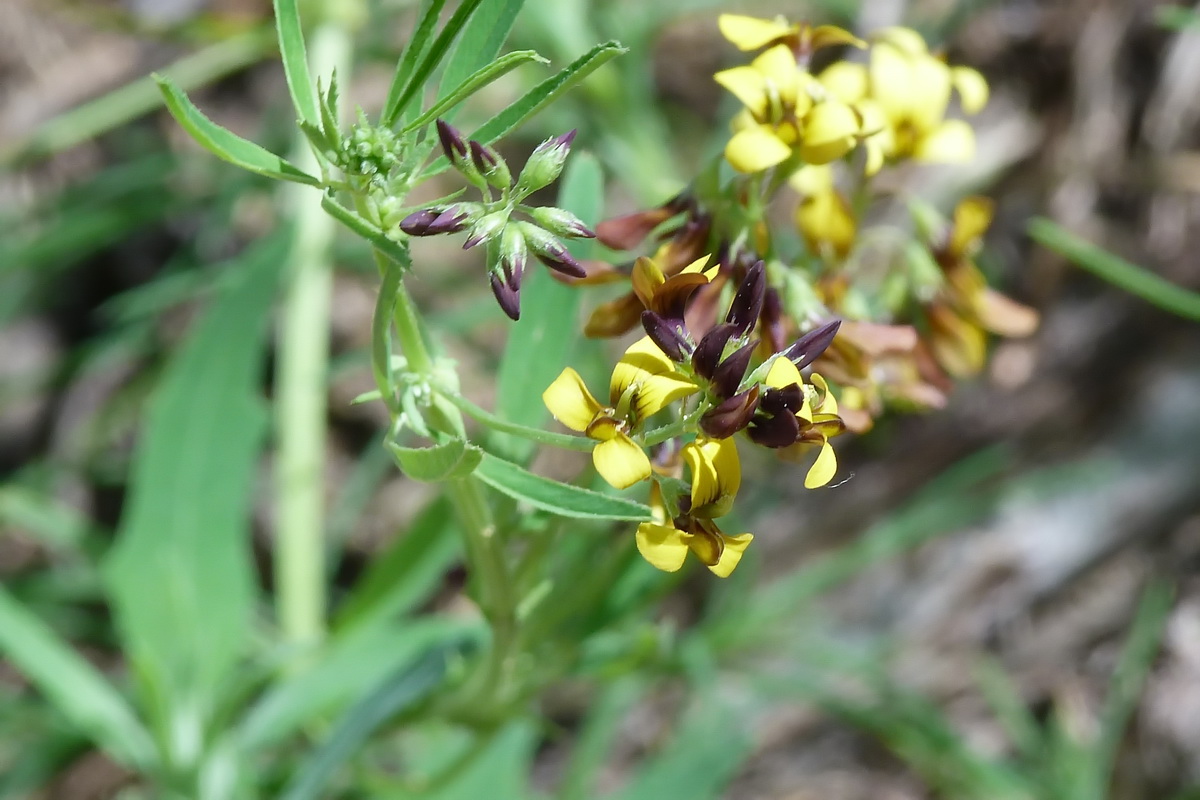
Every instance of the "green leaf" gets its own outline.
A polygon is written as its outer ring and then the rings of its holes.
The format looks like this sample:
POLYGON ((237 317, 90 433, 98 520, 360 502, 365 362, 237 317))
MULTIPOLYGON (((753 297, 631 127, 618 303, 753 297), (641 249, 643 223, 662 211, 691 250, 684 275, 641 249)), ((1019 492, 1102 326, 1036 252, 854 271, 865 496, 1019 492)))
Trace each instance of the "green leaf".
POLYGON ((327 140, 336 147, 341 142, 341 136, 338 112, 339 102, 339 88, 337 74, 335 70, 331 75, 327 91, 323 91, 322 83, 318 79, 318 99, 321 127, 327 140))
POLYGON ((433 33, 446 0, 423 0, 421 12, 413 33, 394 71, 380 116, 380 125, 391 126, 400 117, 399 101, 408 83, 408 79, 418 60, 432 42, 433 33))
POLYGON ((400 469, 412 479, 424 482, 439 482, 455 478, 465 477, 475 470, 482 459, 482 451, 462 439, 454 438, 427 448, 408 448, 388 441, 387 446, 394 456, 400 469))
POLYGON ((474 475, 497 491, 538 508, 567 517, 599 519, 644 521, 651 519, 651 509, 643 504, 547 479, 529 472, 517 465, 484 452, 482 460, 474 475))
POLYGON ((445 646, 428 653, 413 665, 407 666, 386 680, 347 712, 335 726, 327 739, 312 753, 306 756, 302 766, 280 796, 282 800, 313 800, 329 796, 325 789, 339 768, 353 757, 372 734, 393 717, 424 699, 440 684, 445 673, 447 660, 457 648, 445 646))
POLYGON ((322 198, 322 207, 336 219, 393 261, 407 268, 410 263, 405 247, 401 244, 387 237, 384 231, 355 212, 339 204, 328 192, 322 198))
POLYGON ((447 497, 441 496, 429 505, 405 531, 398 533, 385 551, 371 560, 365 575, 356 583, 335 616, 335 629, 340 630, 370 623, 374 620, 392 618, 412 611, 440 586, 447 570, 459 559, 462 541, 455 528, 457 521, 447 497))
POLYGON ((701 800, 723 796, 723 790, 743 762, 752 752, 752 740, 734 721, 731 725, 731 710, 715 698, 708 698, 691 709, 685 716, 668 746, 636 774, 630 785, 616 796, 622 800, 656 800, 669 797, 701 800))
POLYGON ((438 731, 420 731, 421 739, 412 756, 426 774, 425 781, 438 784, 425 790, 419 777, 414 783, 423 789, 419 795, 422 800, 462 800, 466 798, 485 798, 489 800, 530 800, 537 797, 529 788, 532 762, 541 737, 535 723, 529 719, 518 719, 495 732, 479 731, 472 736, 460 730, 444 730, 442 736, 435 735, 438 731))
POLYGON ((545 64, 549 62, 532 50, 524 50, 511 52, 487 65, 468 77, 452 91, 438 101, 411 123, 405 126, 404 132, 412 131, 430 122, 458 104, 484 86, 496 80, 522 64, 535 61, 545 64))
MULTIPOLYGON (((577 330, 581 291, 554 280, 545 270, 536 269, 526 276, 521 292, 522 318, 512 325, 498 371, 496 415, 525 427, 538 427, 549 416, 540 396, 568 363, 578 338, 571 333, 577 330)), ((598 161, 589 153, 572 154, 567 167, 557 205, 572 212, 586 223, 592 224, 602 215, 603 175, 598 161)), ((506 457, 524 462, 533 454, 534 442, 510 436, 498 437, 497 447, 506 457)), ((578 259, 591 257, 594 247, 591 239, 571 242, 571 250, 578 259)))
MULTIPOLYGON (((381 126, 391 126, 403 114, 409 104, 427 84, 432 74, 444 57, 453 41, 483 0, 463 0, 424 54, 419 65, 406 77, 405 87, 394 100, 390 89, 387 102, 381 120, 381 126)), ((402 77, 398 70, 396 78, 402 77)))
POLYGON ((321 184, 319 179, 300 170, 286 160, 214 123, 195 107, 183 92, 168 79, 160 75, 154 75, 169 111, 176 120, 192 137, 195 141, 221 159, 251 172, 276 179, 317 186, 321 184))
POLYGON ((320 124, 313 86, 309 71, 301 22, 296 0, 274 0, 274 9, 281 57, 287 84, 295 110, 301 120, 315 126, 320 124))
POLYGON ((446 66, 442 77, 439 98, 448 96, 447 87, 453 88, 467 82, 472 74, 484 69, 496 57, 508 36, 525 0, 491 0, 481 6, 469 20, 446 60, 446 66))
POLYGON ((280 268, 286 257, 286 237, 278 234, 243 254, 211 307, 170 362, 150 402, 144 427, 135 451, 129 495, 115 543, 103 566, 104 578, 127 652, 157 700, 205 707, 247 645, 254 600, 254 583, 250 538, 250 505, 267 416, 261 386, 267 324, 280 268))
MULTIPOLYGON (((627 51, 617 42, 611 41, 596 46, 558 73, 535 87, 525 95, 471 134, 470 138, 476 139, 485 144, 491 143, 507 134, 586 78, 590 74, 616 56, 627 51)), ((426 178, 444 171, 449 165, 448 160, 443 156, 433 162, 422 177, 426 178)))
POLYGON ((1164 310, 1193 321, 1200 321, 1200 294, 1175 285, 1139 266, 1131 263, 1070 233, 1055 223, 1045 218, 1035 218, 1028 224, 1028 232, 1034 240, 1067 258, 1078 266, 1164 310))
POLYGON ((327 714, 340 706, 359 700, 389 674, 414 663, 420 656, 448 640, 461 638, 467 632, 462 623, 436 618, 406 620, 402 625, 386 624, 359 627, 339 635, 316 654, 311 666, 299 673, 289 675, 272 684, 268 691, 247 713, 237 732, 239 746, 252 750, 278 743, 320 715, 327 714))
POLYGON ((150 770, 156 762, 152 740, 125 701, 94 667, 0 586, 0 652, 35 685, 70 722, 119 762, 134 769, 150 770))

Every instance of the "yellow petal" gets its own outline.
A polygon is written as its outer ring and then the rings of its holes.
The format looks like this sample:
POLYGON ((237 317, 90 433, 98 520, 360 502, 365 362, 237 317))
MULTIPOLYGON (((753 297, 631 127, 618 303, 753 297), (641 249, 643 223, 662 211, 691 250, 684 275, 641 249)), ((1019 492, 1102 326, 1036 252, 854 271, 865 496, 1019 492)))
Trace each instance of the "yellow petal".
POLYGON ((929 342, 938 364, 954 377, 963 378, 976 374, 981 370, 986 359, 986 339, 980 327, 966 320, 952 309, 935 303, 926 309, 931 335, 929 342))
POLYGON ((881 43, 872 47, 869 65, 871 96, 879 105, 889 120, 895 125, 908 121, 913 103, 913 68, 912 59, 901 50, 887 43, 881 43))
POLYGON ((1039 316, 1037 311, 989 288, 985 288, 976 300, 975 310, 982 326, 993 333, 1011 337, 1021 337, 1031 335, 1038 326, 1039 316))
POLYGON ((831 95, 845 103, 851 104, 856 103, 864 98, 868 91, 868 75, 865 65, 846 61, 836 61, 820 73, 817 80, 831 95))
POLYGON ((872 38, 879 42, 885 42, 906 54, 916 56, 928 54, 928 48, 922 36, 915 30, 908 28, 896 26, 877 31, 872 38))
POLYGON ((637 258, 631 272, 631 280, 634 291, 643 305, 649 307, 655 291, 658 287, 662 286, 666 279, 657 262, 647 257, 643 256, 637 258))
POLYGON ((976 114, 988 103, 989 89, 986 79, 977 70, 967 67, 958 66, 950 69, 950 76, 954 89, 958 92, 962 109, 966 114, 976 114))
POLYGON ((724 540, 724 546, 720 557, 716 564, 709 566, 710 571, 722 578, 729 576, 740 562, 746 549, 754 537, 749 532, 734 536, 722 535, 724 540))
POLYGON ((806 196, 824 194, 834 189, 834 174, 831 165, 806 165, 795 172, 789 179, 789 184, 799 193, 806 196))
POLYGON ((612 486, 617 489, 625 489, 651 477, 651 464, 643 450, 626 435, 620 434, 600 443, 592 451, 593 461, 598 473, 612 486))
MULTIPOLYGON (((864 145, 866 156, 864 168, 864 174, 868 177, 877 174, 884 164, 887 145, 880 138, 884 134, 879 134, 868 139, 864 145)), ((890 132, 888 137, 890 140, 890 132)))
POLYGON ((942 122, 939 126, 917 141, 913 151, 913 157, 919 160, 936 163, 959 163, 969 161, 974 157, 975 141, 973 129, 966 121, 954 119, 942 122))
POLYGON ((791 154, 791 148, 780 139, 777 133, 770 126, 763 125, 753 128, 748 128, 735 133, 726 146, 725 151, 726 158, 736 171, 746 173, 757 173, 776 165, 787 159, 791 154))
POLYGON ((688 543, 692 538, 692 534, 686 533, 672 526, 644 522, 638 525, 635 537, 638 550, 645 560, 658 569, 668 572, 678 571, 682 566, 689 550, 688 543))
POLYGON ((835 453, 828 441, 823 441, 816 460, 808 472, 805 479, 805 488, 812 489, 826 486, 836 473, 837 465, 835 453))
POLYGON ((754 59, 751 66, 765 78, 768 93, 773 89, 782 103, 790 108, 797 103, 801 75, 793 51, 788 46, 781 44, 768 49, 754 59))
POLYGON ((838 404, 825 379, 819 373, 813 372, 810 377, 811 383, 817 388, 820 401, 818 405, 818 410, 824 414, 836 415, 838 412, 838 404))
POLYGON ((761 120, 766 117, 768 109, 768 97, 765 77, 760 71, 749 65, 743 65, 720 71, 713 76, 717 83, 731 92, 754 115, 761 120))
POLYGON ((970 257, 990 225, 994 215, 994 203, 990 198, 979 196, 971 196, 960 201, 953 213, 952 232, 948 250, 956 258, 970 257))
POLYGON ((836 100, 829 100, 815 105, 805 117, 801 150, 801 154, 805 161, 811 164, 824 164, 841 157, 851 150, 856 142, 856 137, 860 130, 860 119, 849 106, 836 100))
POLYGON ((811 45, 814 50, 829 46, 842 45, 850 45, 861 49, 867 46, 865 42, 844 29, 829 25, 820 25, 811 30, 811 45))
POLYGON ((845 257, 852 248, 856 235, 856 223, 848 202, 837 192, 829 191, 806 198, 797 208, 795 219, 798 228, 810 250, 820 256, 845 257))
POLYGON ((781 356, 773 361, 764 382, 769 388, 782 388, 794 384, 803 386, 803 380, 799 371, 793 362, 781 356))
POLYGON ((567 427, 576 431, 583 432, 601 410, 600 404, 589 392, 580 375, 574 369, 567 367, 542 394, 543 402, 554 417, 567 427))
POLYGON ((680 274, 691 273, 695 272, 698 273, 704 272, 704 268, 707 264, 711 257, 710 255, 704 255, 689 264, 680 271, 680 274))
POLYGON ((697 440, 684 446, 683 455, 691 474, 691 513, 708 518, 722 517, 731 508, 740 486, 741 479, 740 464, 733 438, 697 440))
POLYGON ((724 37, 742 51, 756 50, 774 41, 798 33, 798 25, 790 25, 780 20, 769 20, 734 14, 721 14, 718 18, 718 27, 724 37))
POLYGON ((944 62, 931 56, 916 59, 913 64, 911 74, 913 85, 908 88, 912 95, 911 122, 918 131, 928 131, 936 127, 944 118, 950 97, 951 81, 949 69, 944 62))
POLYGON ((646 420, 676 401, 700 391, 698 385, 678 372, 670 374, 650 375, 643 378, 635 390, 634 404, 632 409, 635 420, 646 420))

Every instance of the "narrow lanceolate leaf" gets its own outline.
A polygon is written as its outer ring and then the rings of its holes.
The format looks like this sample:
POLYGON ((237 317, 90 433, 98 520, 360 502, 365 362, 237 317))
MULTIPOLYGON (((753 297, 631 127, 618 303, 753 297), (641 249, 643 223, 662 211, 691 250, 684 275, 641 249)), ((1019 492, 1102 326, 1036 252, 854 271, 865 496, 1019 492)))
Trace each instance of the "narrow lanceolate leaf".
POLYGON ((277 179, 318 186, 321 180, 302 171, 284 159, 214 123, 201 112, 174 83, 161 75, 154 76, 170 113, 195 141, 221 159, 254 173, 277 179))
POLYGON ((493 488, 519 501, 562 516, 580 518, 642 521, 651 519, 651 509, 640 503, 561 483, 531 473, 517 465, 485 453, 474 475, 493 488))
POLYGON ((468 77, 454 89, 438 101, 409 125, 405 126, 404 131, 410 131, 429 123, 436 118, 445 116, 447 111, 457 105, 484 86, 496 80, 522 64, 532 61, 537 61, 544 64, 549 62, 532 50, 511 52, 485 66, 468 77))
POLYGON ((380 116, 380 125, 391 126, 400 117, 399 101, 408 83, 409 78, 418 61, 431 44, 438 19, 446 0, 423 0, 420 15, 412 36, 406 46, 394 72, 380 116))
POLYGON ((438 94, 439 98, 445 97, 458 86, 466 82, 469 76, 482 69, 495 59, 508 36, 525 0, 489 0, 476 11, 467 23, 447 58, 438 94))
MULTIPOLYGON (((551 278, 546 270, 534 269, 526 276, 522 288, 523 317, 512 325, 498 371, 497 414, 506 420, 528 427, 541 426, 548 414, 540 395, 570 361, 576 338, 565 334, 577 328, 581 292, 551 278)), ((587 152, 570 156, 558 200, 558 206, 571 212, 591 226, 602 215, 603 177, 598 161, 587 152)), ((518 461, 525 461, 533 452, 533 442, 515 437, 497 437, 497 445, 504 454, 518 461)), ((578 240, 571 243, 572 254, 579 259, 590 258, 594 240, 578 240)))
POLYGON ((319 125, 319 120, 313 85, 309 72, 305 44, 296 0, 274 0, 274 9, 281 57, 290 94, 299 119, 313 125, 319 125))
MULTIPOLYGON (((583 80, 593 72, 616 56, 625 52, 625 48, 614 40, 595 47, 555 75, 543 82, 483 125, 469 137, 486 145, 506 135, 583 80)), ((428 177, 445 170, 450 164, 444 156, 431 163, 424 177, 428 177)))
POLYGON ((426 482, 439 482, 455 478, 467 477, 479 464, 482 457, 482 451, 460 439, 451 439, 445 442, 426 448, 415 448, 403 447, 390 442, 387 446, 395 458, 400 469, 407 475, 415 480, 426 482))
POLYGON ((196 708, 208 708, 220 684, 244 652, 250 630, 254 590, 249 507, 267 419, 261 384, 268 317, 286 247, 284 237, 276 236, 243 255, 211 307, 170 362, 152 398, 134 458, 130 491, 115 543, 103 566, 103 576, 127 652, 150 692, 173 710, 186 703, 192 719, 196 708))
POLYGON ((282 800, 313 800, 329 796, 328 785, 340 768, 354 756, 371 735, 396 715, 427 697, 441 682, 446 670, 447 661, 456 648, 444 647, 429 652, 412 666, 408 666, 386 680, 349 710, 335 725, 329 736, 315 751, 305 758, 303 764, 280 796, 282 800))
POLYGON ((434 71, 442 61, 455 38, 483 0, 463 0, 439 34, 432 42, 410 74, 401 75, 398 69, 396 79, 403 77, 405 82, 403 90, 393 99, 392 93, 389 89, 388 103, 381 118, 381 125, 390 126, 402 115, 409 104, 426 85, 434 71))
POLYGON ((352 231, 361 237, 390 259, 407 267, 410 260, 402 245, 386 236, 382 229, 353 211, 340 204, 330 195, 326 194, 322 199, 322 207, 332 216, 352 231))
POLYGON ((130 768, 145 770, 153 768, 154 752, 151 738, 116 689, 87 661, 2 588, 0 588, 0 653, 28 679, 72 725, 115 759, 130 768))
POLYGON ((1099 277, 1169 312, 1194 321, 1200 321, 1200 293, 1177 286, 1142 267, 1129 262, 1072 234, 1048 219, 1036 218, 1029 222, 1028 230, 1031 237, 1044 246, 1059 253, 1077 265, 1092 272, 1099 277))

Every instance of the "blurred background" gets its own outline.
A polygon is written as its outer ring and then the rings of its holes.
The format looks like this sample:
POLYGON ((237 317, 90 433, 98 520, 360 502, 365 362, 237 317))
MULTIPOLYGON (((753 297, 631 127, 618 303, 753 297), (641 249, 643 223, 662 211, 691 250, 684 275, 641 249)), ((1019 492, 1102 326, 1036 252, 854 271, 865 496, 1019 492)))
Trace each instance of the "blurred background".
MULTIPOLYGON (((599 0, 527 0, 508 46, 539 50, 557 69, 597 42, 614 37, 631 49, 502 143, 518 164, 542 138, 578 127, 577 150, 595 153, 605 171, 608 216, 663 202, 723 142, 733 107, 710 76, 739 58, 715 28, 720 10, 836 22, 861 33, 903 21, 988 78, 994 99, 976 121, 980 155, 970 167, 921 171, 913 185, 944 205, 964 191, 992 195, 998 208, 982 262, 997 287, 1042 313, 1035 337, 996 345, 986 374, 960 386, 943 412, 888 418, 866 437, 840 439, 840 482, 829 490, 803 492, 796 472, 749 460, 740 517, 759 536, 758 555, 726 583, 695 571, 642 620, 654 635, 700 629, 720 663, 690 663, 682 681, 669 669, 569 676, 538 701, 543 719, 521 739, 531 795, 573 796, 585 766, 597 793, 642 791, 644 797, 899 799, 937 797, 1200 798, 1200 681, 1200 328, 1077 269, 1026 237, 1027 220, 1039 214, 1183 287, 1200 288, 1200 35, 1194 11, 1148 0, 818 0, 808 3, 599 0)), ((214 120, 281 153, 290 146, 293 116, 274 48, 270 4, 261 0, 5 0, 0 9, 0 577, 6 591, 118 683, 126 663, 97 572, 125 511, 130 462, 149 397, 196 317, 252 244, 277 227, 277 188, 200 152, 164 111, 147 73, 166 69, 214 120)), ((366 350, 377 277, 365 247, 347 237, 337 242, 326 477, 334 605, 423 513, 432 491, 399 475, 379 443, 386 413, 350 400, 373 386, 366 350)), ((13 664, 0 660, 0 797, 105 798, 128 792, 137 779, 74 731, 13 664)), ((414 294, 459 361, 469 396, 488 407, 506 322, 494 307, 478 255, 450 243, 417 243, 414 294)), ((415 4, 377 0, 361 33, 346 106, 379 107, 415 4)), ((256 475, 253 544, 260 586, 271 591, 270 456, 256 475)), ((530 66, 489 87, 459 117, 467 130, 544 77, 530 66)), ((463 578, 448 553, 420 606, 428 614, 455 613, 463 578)), ((329 797, 408 796, 362 787, 329 797)))

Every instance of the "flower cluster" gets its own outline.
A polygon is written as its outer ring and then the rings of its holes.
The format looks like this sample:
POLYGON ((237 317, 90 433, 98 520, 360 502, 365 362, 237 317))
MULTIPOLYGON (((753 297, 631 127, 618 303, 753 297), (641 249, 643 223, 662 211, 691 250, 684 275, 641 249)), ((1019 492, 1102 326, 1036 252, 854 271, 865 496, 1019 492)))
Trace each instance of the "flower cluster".
POLYGON ((818 452, 804 483, 809 489, 826 485, 836 472, 836 458, 829 439, 846 429, 826 380, 814 372, 806 381, 801 371, 814 362, 833 340, 840 322, 828 321, 777 352, 755 336, 763 322, 767 295, 766 267, 761 261, 746 267, 724 315, 719 321, 695 307, 723 270, 705 255, 668 277, 655 258, 639 257, 632 269, 633 293, 645 335, 626 350, 613 371, 606 406, 591 394, 576 371, 567 367, 542 395, 546 406, 561 423, 598 441, 592 452, 597 473, 619 490, 651 479, 655 519, 639 526, 636 537, 640 552, 654 566, 671 572, 681 567, 689 550, 717 575, 729 575, 752 538, 751 534, 726 535, 715 520, 729 512, 742 479, 734 437, 743 433, 747 441, 795 458, 814 448, 818 452), (670 417, 664 426, 647 431, 649 420, 660 414, 670 417), (689 481, 679 480, 686 464, 689 481), (646 451, 657 444, 655 460, 646 451))
POLYGON ((950 65, 913 30, 892 27, 863 40, 840 28, 722 14, 718 28, 739 50, 754 54, 748 63, 720 71, 714 79, 742 103, 721 158, 705 166, 686 189, 660 206, 602 221, 595 227, 599 241, 615 251, 636 251, 651 237, 657 244, 624 264, 583 262, 577 274, 557 276, 577 286, 627 282, 628 290, 594 308, 584 328, 589 337, 617 337, 641 325, 645 336, 628 348, 613 371, 607 405, 592 397, 576 372, 567 368, 543 395, 547 408, 566 426, 599 441, 592 453, 598 474, 618 489, 649 481, 653 520, 640 525, 635 538, 641 554, 660 570, 679 570, 690 550, 718 576, 732 572, 753 536, 724 534, 716 521, 728 512, 741 484, 737 438, 790 458, 812 457, 804 482, 807 489, 828 485, 838 468, 831 439, 846 430, 865 432, 886 408, 925 409, 942 406, 955 378, 976 374, 986 362, 986 332, 1019 337, 1035 330, 1037 314, 991 290, 974 260, 993 214, 986 198, 965 198, 947 219, 918 199, 880 188, 883 175, 915 162, 950 163, 971 159, 975 147, 973 127, 962 117, 979 113, 989 100, 986 80, 972 68, 950 65), (776 230, 768 206, 789 188, 796 196, 793 236, 776 230), (869 224, 907 206, 911 224, 869 224), (813 54, 822 50, 845 56, 814 72, 813 54))
POLYGON ((582 221, 568 211, 552 207, 532 207, 522 202, 531 194, 555 181, 561 173, 576 131, 543 141, 533 152, 515 180, 506 162, 496 150, 475 140, 465 140, 459 131, 442 119, 436 125, 441 146, 452 166, 480 192, 482 200, 478 202, 459 201, 420 209, 405 216, 399 223, 399 229, 409 236, 430 236, 467 231, 464 249, 485 245, 490 285, 498 303, 507 316, 516 321, 520 315, 520 289, 528 258, 531 254, 551 269, 565 276, 581 278, 587 274, 558 238, 590 238, 596 236, 582 221), (492 190, 498 191, 499 197, 493 199, 492 190), (527 219, 513 218, 518 212, 527 219))

